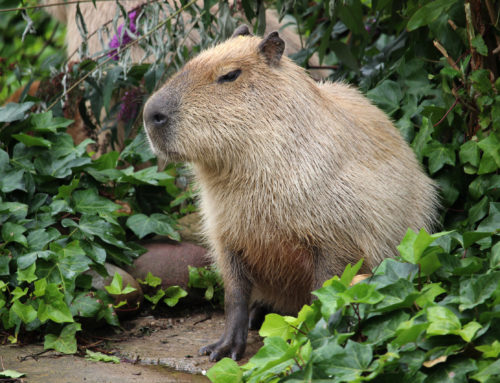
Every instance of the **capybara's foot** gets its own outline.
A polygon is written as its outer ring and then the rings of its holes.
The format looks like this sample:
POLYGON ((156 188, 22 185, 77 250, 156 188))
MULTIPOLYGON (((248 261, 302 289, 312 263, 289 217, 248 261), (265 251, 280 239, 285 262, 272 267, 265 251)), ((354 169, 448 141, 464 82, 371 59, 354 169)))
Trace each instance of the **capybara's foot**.
POLYGON ((237 341, 232 338, 227 339, 223 336, 218 342, 202 347, 199 351, 199 355, 209 355, 209 361, 217 361, 225 357, 230 357, 236 361, 241 359, 244 353, 246 345, 246 342, 237 341))

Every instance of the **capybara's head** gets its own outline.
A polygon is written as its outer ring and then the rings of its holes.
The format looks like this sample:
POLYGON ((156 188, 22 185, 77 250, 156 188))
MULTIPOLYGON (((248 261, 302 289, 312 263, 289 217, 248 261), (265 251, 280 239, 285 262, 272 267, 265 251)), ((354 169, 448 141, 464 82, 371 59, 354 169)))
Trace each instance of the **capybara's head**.
POLYGON ((171 160, 210 164, 218 167, 217 162, 229 163, 234 155, 238 155, 259 141, 273 139, 272 135, 281 136, 278 132, 273 132, 273 125, 278 126, 294 106, 292 102, 287 101, 285 83, 289 83, 290 87, 296 87, 295 80, 284 67, 296 66, 289 60, 282 57, 285 44, 276 31, 262 39, 251 35, 247 26, 240 26, 229 40, 203 52, 189 62, 159 90, 149 98, 145 106, 143 115, 145 128, 153 151, 159 156, 171 160), (283 102, 291 104, 284 108, 283 102))

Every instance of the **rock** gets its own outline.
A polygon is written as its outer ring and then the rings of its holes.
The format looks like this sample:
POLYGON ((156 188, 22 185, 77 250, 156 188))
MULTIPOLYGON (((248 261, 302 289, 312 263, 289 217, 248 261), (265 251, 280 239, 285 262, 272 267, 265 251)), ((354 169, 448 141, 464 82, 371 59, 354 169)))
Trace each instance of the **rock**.
POLYGON ((156 242, 142 243, 141 245, 149 250, 135 260, 133 266, 126 269, 134 278, 144 280, 149 272, 162 279, 162 288, 166 288, 170 286, 177 285, 185 289, 189 280, 189 273, 188 266, 199 267, 206 266, 210 264, 206 249, 200 246, 190 243, 184 243, 174 244, 164 241, 154 241, 156 242))
POLYGON ((192 213, 183 217, 178 220, 178 231, 183 241, 188 242, 194 243, 202 246, 206 243, 203 238, 202 234, 202 229, 201 218, 199 213, 192 213))
POLYGON ((122 301, 126 301, 127 304, 116 309, 117 313, 120 314, 134 312, 138 310, 143 300, 143 292, 141 287, 134 277, 124 270, 114 265, 105 262, 105 267, 109 275, 108 277, 103 277, 94 270, 90 270, 85 274, 92 275, 92 287, 98 290, 105 290, 104 286, 109 286, 116 271, 122 276, 122 287, 124 288, 128 285, 136 289, 136 290, 127 294, 121 295, 110 294, 113 298, 116 304, 122 301))

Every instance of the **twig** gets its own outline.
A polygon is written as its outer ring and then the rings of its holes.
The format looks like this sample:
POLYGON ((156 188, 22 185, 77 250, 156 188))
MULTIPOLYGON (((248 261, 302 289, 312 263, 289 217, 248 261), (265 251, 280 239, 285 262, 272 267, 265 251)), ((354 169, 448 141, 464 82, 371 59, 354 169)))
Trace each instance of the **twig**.
MULTIPOLYGON (((494 6, 491 0, 487 0, 485 1, 487 10, 493 27, 496 27, 498 23, 498 16, 495 15, 495 11, 494 6)), ((495 33, 494 33, 498 47, 493 51, 496 55, 500 49, 500 36, 499 36, 495 33)))
POLYGON ((37 360, 37 356, 38 357, 52 350, 44 350, 37 353, 27 355, 22 357, 18 357, 18 359, 20 362, 24 362, 25 361, 29 358, 31 358, 35 360, 37 360))
POLYGON ((446 59, 450 65, 451 66, 456 70, 460 72, 460 70, 456 63, 454 61, 449 55, 445 48, 436 40, 434 40, 433 43, 436 48, 437 48, 446 59))
POLYGON ((69 93, 78 86, 84 81, 93 73, 97 70, 101 68, 110 61, 114 59, 114 56, 118 55, 127 49, 136 44, 140 41, 148 37, 162 27, 178 14, 188 8, 196 2, 196 0, 192 0, 184 6, 180 8, 172 14, 146 34, 141 36, 135 40, 117 50, 117 51, 114 55, 109 57, 94 68, 77 81, 69 88, 48 107, 46 111, 50 110, 69 93))
POLYGON ((437 123, 432 126, 435 127, 441 124, 454 107, 456 106, 459 100, 456 98, 453 104, 446 112, 443 116, 437 123))

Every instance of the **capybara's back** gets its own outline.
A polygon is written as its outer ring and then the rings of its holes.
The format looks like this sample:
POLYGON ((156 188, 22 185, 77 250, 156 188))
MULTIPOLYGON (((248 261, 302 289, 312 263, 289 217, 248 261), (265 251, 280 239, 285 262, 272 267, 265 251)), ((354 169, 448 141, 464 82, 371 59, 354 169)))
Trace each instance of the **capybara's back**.
POLYGON ((413 153, 386 115, 354 89, 344 84, 330 83, 317 84, 299 67, 282 55, 284 44, 275 31, 263 39, 250 36, 246 27, 240 27, 230 40, 204 52, 192 60, 147 102, 144 113, 145 125, 152 148, 161 157, 192 162, 195 177, 200 187, 200 203, 208 239, 213 249, 214 258, 222 273, 226 291, 226 330, 221 340, 200 350, 214 359, 229 355, 236 359, 241 356, 245 346, 248 320, 257 324, 263 307, 291 314, 310 300, 310 291, 321 286, 322 282, 333 275, 341 273, 346 265, 364 258, 364 269, 369 270, 384 258, 396 254, 396 247, 409 227, 431 229, 436 216, 437 194, 433 182, 424 174, 413 153))

